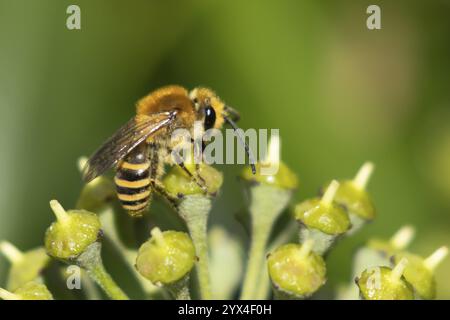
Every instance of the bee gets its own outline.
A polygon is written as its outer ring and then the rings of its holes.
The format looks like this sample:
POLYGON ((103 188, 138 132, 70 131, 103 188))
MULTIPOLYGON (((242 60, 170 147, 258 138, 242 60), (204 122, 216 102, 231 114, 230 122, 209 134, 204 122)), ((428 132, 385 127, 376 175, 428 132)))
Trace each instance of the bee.
POLYGON ((202 87, 195 88, 190 92, 180 86, 173 85, 160 88, 152 92, 137 102, 136 109, 136 115, 120 128, 107 140, 98 149, 89 159, 83 169, 83 179, 87 183, 114 167, 116 171, 114 180, 116 187, 117 196, 123 208, 132 216, 138 217, 143 215, 149 206, 154 191, 171 200, 169 195, 165 191, 161 181, 165 165, 178 165, 207 193, 204 181, 197 171, 192 172, 187 169, 182 161, 175 161, 169 156, 174 146, 170 135, 177 129, 186 129, 192 131, 195 121, 201 121, 204 131, 214 128, 219 130, 225 122, 231 125, 247 153, 254 173, 255 169, 253 157, 242 135, 235 122, 240 118, 238 112, 228 106, 210 89, 202 87))

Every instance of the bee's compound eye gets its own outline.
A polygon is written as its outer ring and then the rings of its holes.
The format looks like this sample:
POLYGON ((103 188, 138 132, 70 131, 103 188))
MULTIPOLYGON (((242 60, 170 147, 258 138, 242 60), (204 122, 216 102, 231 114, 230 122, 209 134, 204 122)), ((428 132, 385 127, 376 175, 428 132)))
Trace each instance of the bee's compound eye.
POLYGON ((206 131, 207 130, 213 128, 216 120, 216 115, 215 111, 211 106, 207 106, 204 110, 205 114, 204 126, 206 131))

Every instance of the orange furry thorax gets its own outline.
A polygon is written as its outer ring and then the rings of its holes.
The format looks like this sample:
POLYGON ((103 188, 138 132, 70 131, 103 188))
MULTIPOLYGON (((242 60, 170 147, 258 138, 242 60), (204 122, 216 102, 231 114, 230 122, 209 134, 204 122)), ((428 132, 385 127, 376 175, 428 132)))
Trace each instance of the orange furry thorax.
POLYGON ((159 112, 166 111, 170 111, 176 109, 180 111, 192 112, 194 111, 192 102, 189 98, 187 90, 180 86, 172 85, 160 88, 152 92, 138 101, 136 108, 137 114, 153 114, 159 112))

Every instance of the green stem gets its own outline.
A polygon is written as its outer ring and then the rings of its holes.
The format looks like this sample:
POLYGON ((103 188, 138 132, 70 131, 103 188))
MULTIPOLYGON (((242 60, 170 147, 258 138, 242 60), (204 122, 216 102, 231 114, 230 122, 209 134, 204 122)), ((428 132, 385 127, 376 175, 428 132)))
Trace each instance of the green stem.
POLYGON ((264 264, 267 242, 274 223, 276 219, 281 213, 287 205, 292 193, 291 191, 282 189, 269 185, 262 184, 251 187, 251 196, 250 213, 252 220, 252 236, 245 278, 241 295, 241 299, 246 300, 251 299, 255 299, 260 274, 264 264))
POLYGON ((111 299, 118 300, 126 300, 130 299, 126 295, 111 277, 105 269, 103 265, 100 253, 101 251, 101 243, 95 242, 86 249, 77 259, 77 264, 81 267, 86 270, 87 274, 98 284, 111 299))
POLYGON ((138 250, 129 248, 126 247, 121 240, 115 225, 114 219, 115 209, 114 205, 109 205, 100 215, 100 219, 102 224, 102 228, 108 238, 112 243, 117 250, 127 262, 127 265, 141 286, 147 297, 149 297, 159 290, 159 288, 143 277, 139 274, 134 266, 136 261, 136 258, 138 250))
POLYGON ((179 214, 185 221, 194 245, 198 259, 196 264, 201 298, 204 299, 212 299, 210 280, 207 235, 207 223, 209 212, 211 208, 211 199, 204 195, 186 195, 181 201, 178 207, 179 214))
POLYGON ((189 288, 189 274, 182 279, 172 284, 166 286, 167 289, 173 297, 174 299, 179 300, 191 300, 191 298, 189 288))
MULTIPOLYGON (((271 290, 270 279, 265 263, 261 269, 258 285, 255 292, 255 299, 260 300, 267 299, 271 290)), ((274 250, 278 247, 286 243, 287 243, 297 235, 297 226, 295 222, 289 224, 285 230, 276 237, 270 245, 266 253, 268 253, 274 250)))
POLYGON ((250 248, 245 279, 242 292, 241 299, 247 300, 252 298, 257 285, 259 276, 261 272, 261 265, 263 264, 266 244, 268 239, 269 233, 272 226, 270 225, 258 223, 252 223, 252 240, 250 248))

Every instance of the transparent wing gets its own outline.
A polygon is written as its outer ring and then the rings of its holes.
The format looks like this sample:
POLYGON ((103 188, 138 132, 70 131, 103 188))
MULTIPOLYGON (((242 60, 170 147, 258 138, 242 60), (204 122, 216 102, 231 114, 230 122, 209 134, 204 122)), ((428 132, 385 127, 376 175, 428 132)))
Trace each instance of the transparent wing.
POLYGON ((169 112, 163 112, 150 115, 138 115, 130 120, 124 125, 99 148, 90 158, 83 169, 83 180, 87 183, 103 173, 115 165, 132 150, 154 133, 172 123, 176 115, 176 110, 169 112))

